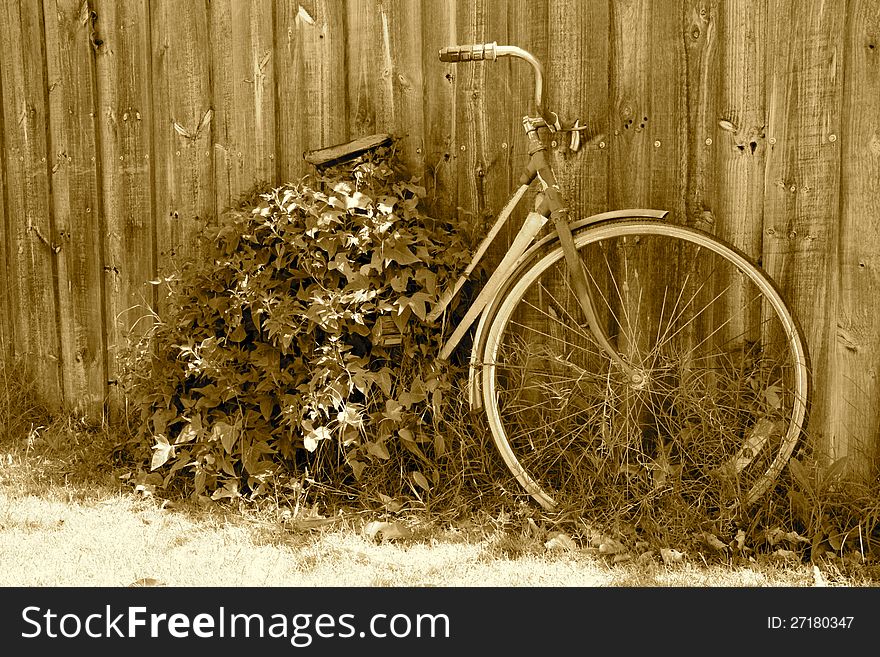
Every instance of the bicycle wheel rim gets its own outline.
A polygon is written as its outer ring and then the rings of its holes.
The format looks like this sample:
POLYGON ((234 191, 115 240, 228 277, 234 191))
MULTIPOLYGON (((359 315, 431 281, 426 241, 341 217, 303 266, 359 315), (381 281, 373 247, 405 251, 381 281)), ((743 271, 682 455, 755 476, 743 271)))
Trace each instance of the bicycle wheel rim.
MULTIPOLYGON (((772 280, 741 251, 703 232, 658 221, 622 219, 584 228, 575 234, 575 245, 583 252, 600 245, 617 245, 622 240, 661 240, 681 250, 696 249, 730 271, 727 275, 744 277, 755 291, 755 297, 747 303, 760 302, 763 330, 771 329, 782 336, 773 343, 785 357, 784 392, 785 406, 784 415, 767 413, 765 423, 756 413, 740 427, 718 427, 731 432, 726 438, 732 451, 737 430, 742 444, 727 457, 716 457, 716 467, 726 467, 730 461, 740 470, 733 473, 738 489, 729 504, 750 506, 770 488, 788 461, 801 435, 806 419, 810 382, 807 350, 798 324, 772 280), (769 456, 752 455, 750 461, 741 466, 743 451, 764 433, 769 456), (754 470, 746 481, 745 472, 750 466, 754 470)), ((510 358, 503 355, 512 319, 528 294, 551 272, 564 267, 561 249, 557 247, 535 255, 514 274, 489 311, 485 341, 479 351, 484 405, 494 441, 506 464, 521 486, 544 507, 550 509, 556 505, 558 489, 547 484, 538 458, 523 457, 521 427, 511 430, 513 407, 504 397, 511 395, 502 382, 507 375, 499 376, 499 372, 511 369, 510 358)), ((766 388, 758 391, 766 400, 776 395, 768 378, 766 388)), ((672 308, 681 303, 681 295, 673 302, 667 291, 667 300, 662 302, 672 308)), ((577 448, 586 452, 585 440, 581 440, 577 448)), ((610 378, 611 368, 597 374, 610 378)), ((695 408, 686 408, 687 413, 695 414, 695 408)), ((665 313, 671 319, 677 311, 665 313)), ((633 391, 632 398, 638 397, 638 391, 633 391)))

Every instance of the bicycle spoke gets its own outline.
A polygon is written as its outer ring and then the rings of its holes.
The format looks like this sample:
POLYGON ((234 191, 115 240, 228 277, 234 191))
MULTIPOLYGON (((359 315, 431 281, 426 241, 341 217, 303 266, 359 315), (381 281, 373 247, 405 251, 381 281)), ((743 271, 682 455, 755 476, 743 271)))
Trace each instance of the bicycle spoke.
POLYGON ((621 487, 620 508, 640 505, 675 490, 700 508, 737 496, 750 501, 767 487, 798 434, 788 426, 804 420, 797 404, 805 396, 802 360, 792 356, 791 323, 767 298, 769 286, 756 284, 738 260, 725 254, 709 239, 687 229, 620 223, 632 227, 631 237, 617 237, 612 226, 595 232, 607 236, 578 247, 597 316, 626 358, 637 364, 644 377, 633 380, 598 344, 585 320, 560 251, 545 259, 541 270, 516 288, 516 303, 501 310, 494 350, 483 357, 495 382, 496 400, 487 400, 494 433, 513 472, 529 473, 518 478, 539 500, 553 498, 567 490, 592 495, 604 486, 621 487), (682 273, 666 276, 656 268, 658 262, 679 264, 682 273), (657 231, 641 235, 636 230, 657 231))

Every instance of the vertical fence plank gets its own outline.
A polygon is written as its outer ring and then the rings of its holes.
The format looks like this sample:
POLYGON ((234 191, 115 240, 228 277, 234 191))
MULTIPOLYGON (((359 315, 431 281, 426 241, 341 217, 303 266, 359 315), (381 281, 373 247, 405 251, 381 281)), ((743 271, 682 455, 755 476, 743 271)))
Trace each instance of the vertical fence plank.
POLYGON ((16 338, 15 355, 23 356, 36 380, 37 388, 48 405, 59 407, 63 401, 60 366, 61 352, 59 340, 55 257, 59 242, 53 226, 49 173, 48 110, 49 85, 46 78, 45 48, 42 3, 23 0, 3 3, 0 25, 0 70, 3 92, 6 200, 7 224, 9 228, 7 250, 10 300, 16 338))
POLYGON ((57 256, 62 378, 65 398, 70 406, 93 420, 102 418, 107 391, 105 324, 103 296, 103 231, 97 176, 94 65, 95 54, 104 45, 94 30, 98 17, 87 4, 77 0, 45 0, 44 11, 49 91, 50 141, 52 151, 48 154, 55 225, 59 249, 57 256))
POLYGON ((344 142, 348 137, 348 119, 346 81, 346 56, 345 3, 341 0, 279 0, 276 8, 275 25, 276 87, 276 156, 278 160, 278 174, 282 180, 295 180, 310 171, 302 156, 305 151, 344 142))
MULTIPOLYGON (((515 129, 520 130, 519 117, 511 113, 511 92, 512 76, 530 76, 531 72, 526 62, 503 59, 495 62, 487 61, 458 63, 455 68, 457 137, 455 166, 457 171, 458 209, 478 231, 484 228, 488 219, 500 210, 509 195, 511 174, 511 146, 515 129)), ((479 1, 458 6, 456 14, 456 32, 458 44, 508 43, 507 2, 479 1)), ((504 244, 496 244, 489 250, 489 263, 499 260, 504 251, 504 244)))
POLYGON ((774 0, 768 3, 767 58, 768 124, 765 131, 769 147, 766 163, 763 250, 765 267, 780 284, 801 319, 811 354, 815 390, 808 432, 814 445, 824 451, 829 448, 829 404, 832 391, 828 374, 833 365, 831 356, 836 334, 837 247, 839 230, 840 148, 841 113, 844 51, 844 3, 802 3, 789 0, 774 0))
MULTIPOLYGON (((610 142, 609 207, 614 208, 657 208, 671 211, 670 222, 680 223, 684 220, 688 137, 685 132, 687 95, 685 91, 687 72, 683 41, 685 2, 642 2, 638 0, 613 0, 611 4, 610 92, 611 106, 608 129, 610 142)), ((654 338, 649 317, 660 317, 664 311, 663 283, 680 277, 673 260, 680 254, 666 252, 654 245, 644 248, 638 247, 611 258, 611 265, 626 282, 617 288, 618 348, 623 352, 639 358, 654 338)))
MULTIPOLYGON (((724 22, 718 0, 689 0, 684 7, 684 36, 687 83, 687 116, 686 120, 687 168, 684 191, 685 209, 684 223, 702 228, 711 232, 716 230, 714 218, 716 212, 713 184, 715 180, 715 163, 718 146, 718 83, 720 78, 719 61, 723 56, 724 22)), ((763 89, 756 89, 757 93, 763 93, 763 89)), ((758 202, 763 199, 759 193, 758 202)))
POLYGON ((715 172, 712 209, 716 232, 754 258, 760 259, 763 227, 763 194, 766 146, 765 123, 766 24, 765 5, 748 1, 733 0, 721 4, 716 12, 718 20, 720 65, 718 73, 716 113, 713 117, 713 130, 708 136, 713 139, 712 152, 715 158, 715 172))
POLYGON ((155 212, 159 274, 173 270, 173 258, 196 256, 202 249, 199 242, 200 228, 216 214, 212 148, 215 116, 212 104, 209 17, 205 4, 162 0, 150 4, 152 37, 153 134, 155 154, 155 212))
MULTIPOLYGON (((551 9, 547 0, 528 2, 514 0, 508 3, 507 30, 507 43, 524 49, 537 57, 544 67, 543 95, 545 108, 558 112, 563 121, 574 120, 574 115, 584 108, 574 108, 559 96, 559 102, 554 102, 553 90, 555 76, 579 65, 571 65, 579 56, 578 51, 558 52, 563 59, 554 59, 551 47, 551 35, 578 22, 577 14, 564 18, 550 15, 551 9)), ((520 119, 527 115, 535 116, 535 79, 529 65, 522 61, 507 60, 496 74, 505 77, 507 98, 497 110, 507 122, 509 139, 500 145, 507 159, 504 192, 511 193, 520 185, 519 179, 529 159, 528 142, 520 119)), ((498 238, 500 247, 511 244, 528 211, 534 207, 534 197, 539 188, 535 184, 524 197, 498 238)), ((551 137, 545 133, 544 140, 548 148, 548 158, 568 200, 572 200, 568 193, 569 167, 565 166, 559 154, 566 152, 564 147, 553 147, 551 137)), ((590 12, 591 8, 582 6, 578 11, 590 12)), ((548 225, 543 229, 548 232, 553 229, 548 225)), ((492 209, 496 215, 501 206, 492 209)), ((497 64, 492 68, 500 68, 497 64)))
POLYGON ((839 302, 831 330, 834 367, 826 385, 835 391, 830 421, 831 451, 834 456, 850 454, 851 468, 875 478, 880 443, 880 385, 878 374, 880 370, 880 306, 876 293, 880 285, 880 123, 877 118, 880 114, 880 7, 874 1, 858 0, 848 5, 850 12, 845 40, 845 78, 842 134, 837 141, 841 144, 842 209, 839 249, 839 302))
POLYGON ((604 2, 585 4, 570 0, 551 0, 549 4, 549 20, 550 24, 548 70, 550 75, 548 107, 558 114, 564 125, 570 125, 576 120, 590 128, 582 134, 584 142, 601 134, 606 135, 597 144, 585 145, 578 151, 568 149, 569 137, 564 134, 559 138, 555 161, 563 193, 570 206, 572 219, 582 217, 608 209, 608 144, 610 135, 608 122, 609 90, 608 82, 610 18, 609 5, 604 2))
POLYGON ((420 173, 424 167, 424 130, 421 13, 419 3, 406 0, 363 1, 347 5, 348 43, 348 87, 349 129, 352 137, 381 132, 389 133, 399 138, 401 161, 414 173, 420 173))
POLYGON ((612 0, 611 9, 610 94, 613 103, 609 124, 611 170, 615 172, 609 186, 610 206, 614 208, 635 207, 657 207, 675 212, 678 221, 682 221, 684 180, 685 142, 682 128, 686 96, 683 92, 685 74, 683 69, 681 3, 652 3, 633 0, 612 0))
POLYGON ((275 134, 273 28, 272 5, 261 0, 223 0, 211 3, 211 33, 210 54, 212 69, 214 109, 213 134, 215 184, 218 212, 230 207, 238 197, 259 182, 275 183, 277 177, 275 169, 275 134))
POLYGON ((438 216, 452 216, 457 206, 457 192, 455 162, 454 158, 457 130, 455 104, 455 65, 439 62, 439 49, 456 43, 455 17, 457 4, 455 0, 422 0, 421 11, 422 18, 420 28, 422 40, 423 70, 424 159, 425 183, 429 195, 430 211, 438 216))
MULTIPOLYGON (((13 328, 13 300, 11 288, 12 275, 8 267, 12 257, 11 250, 11 240, 10 217, 6 210, 6 172, 7 166, 4 133, 4 112, 0 111, 0 186, 0 237, 0 278, 0 356, 5 364, 10 363, 15 349, 16 340, 13 328)), ((3 75, 0 75, 0 105, 5 107, 3 89, 3 75)))
POLYGON ((100 186, 104 219, 104 274, 106 298, 107 374, 109 386, 109 410, 112 417, 124 404, 119 385, 121 359, 125 358, 129 342, 135 342, 151 328, 154 290, 149 281, 156 277, 154 231, 152 170, 155 163, 151 154, 152 129, 150 59, 150 26, 148 0, 140 0, 118 3, 113 0, 95 0, 96 34, 103 42, 96 57, 100 186))

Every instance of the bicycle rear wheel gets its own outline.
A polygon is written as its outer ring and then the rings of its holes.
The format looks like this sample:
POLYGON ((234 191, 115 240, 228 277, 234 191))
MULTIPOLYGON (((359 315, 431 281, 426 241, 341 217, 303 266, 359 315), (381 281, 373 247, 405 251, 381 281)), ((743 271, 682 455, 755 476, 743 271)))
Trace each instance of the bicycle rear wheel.
POLYGON ((643 376, 637 384, 596 344, 578 306, 561 248, 556 240, 523 263, 487 311, 485 337, 476 347, 483 401, 493 439, 510 471, 532 497, 549 510, 564 500, 586 505, 614 491, 615 504, 633 505, 670 495, 705 513, 751 505, 769 489, 791 456, 805 425, 810 382, 807 351, 799 325, 771 279, 742 252, 704 232, 655 220, 621 219, 579 228, 573 234, 601 321, 618 350, 643 376))

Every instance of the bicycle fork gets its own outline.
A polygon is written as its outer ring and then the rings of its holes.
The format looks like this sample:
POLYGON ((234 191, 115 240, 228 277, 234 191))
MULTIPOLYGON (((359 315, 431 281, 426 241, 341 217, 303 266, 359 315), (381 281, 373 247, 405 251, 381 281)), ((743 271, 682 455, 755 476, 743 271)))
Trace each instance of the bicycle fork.
POLYGON ((571 279, 572 288, 592 334, 598 345, 625 374, 633 387, 641 387, 647 382, 643 372, 620 353, 605 329, 600 322, 585 270, 577 251, 570 225, 567 208, 564 207, 556 178, 545 156, 546 149, 537 136, 537 128, 541 126, 543 120, 526 117, 523 121, 530 143, 530 159, 528 169, 535 172, 542 187, 543 200, 539 206, 538 212, 549 218, 558 237, 571 279))

